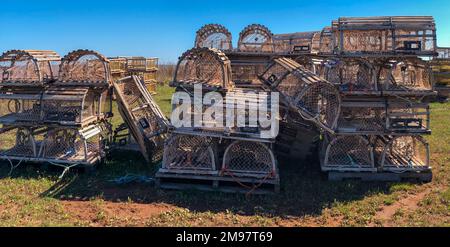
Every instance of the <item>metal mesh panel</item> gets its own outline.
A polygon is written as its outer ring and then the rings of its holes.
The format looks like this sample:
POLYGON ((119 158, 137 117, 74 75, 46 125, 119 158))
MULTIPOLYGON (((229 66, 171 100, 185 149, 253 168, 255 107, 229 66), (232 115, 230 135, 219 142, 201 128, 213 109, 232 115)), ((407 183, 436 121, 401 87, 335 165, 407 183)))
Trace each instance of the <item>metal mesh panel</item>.
POLYGON ((34 157, 36 154, 36 143, 34 138, 30 129, 26 128, 9 128, 5 127, 0 130, 0 155, 6 158, 17 157, 34 157))
POLYGON ((265 70, 266 66, 266 64, 233 64, 231 65, 232 71, 232 79, 236 84, 240 83, 244 83, 261 84, 260 80, 258 79, 258 75, 259 75, 265 70))
POLYGON ((324 170, 356 170, 354 171, 363 170, 370 170, 374 168, 373 153, 372 148, 367 139, 361 136, 339 136, 330 141, 327 147, 322 168, 324 170))
POLYGON ((207 48, 195 48, 186 52, 181 56, 176 69, 174 81, 175 83, 188 84, 201 83, 207 86, 219 87, 226 88, 230 86, 231 72, 230 62, 226 56, 218 50, 207 48))
POLYGON ((388 142, 384 148, 384 151, 380 160, 382 169, 385 170, 400 171, 429 169, 429 148, 428 144, 422 137, 418 136, 397 136, 392 139, 388 142))
POLYGON ((431 70, 427 63, 419 59, 405 59, 403 60, 393 60, 387 61, 379 65, 379 70, 378 82, 381 86, 382 90, 389 91, 417 91, 432 90, 431 74, 431 70))
POLYGON ((215 163, 214 143, 212 139, 207 137, 183 135, 172 135, 166 142, 164 149, 163 168, 167 169, 184 170, 202 170, 213 171, 217 170, 215 163))
POLYGON ((265 144, 256 142, 244 141, 235 141, 228 146, 225 152, 223 159, 222 169, 227 175, 227 172, 244 174, 251 175, 273 175, 276 171, 276 165, 274 156, 272 152, 265 144))

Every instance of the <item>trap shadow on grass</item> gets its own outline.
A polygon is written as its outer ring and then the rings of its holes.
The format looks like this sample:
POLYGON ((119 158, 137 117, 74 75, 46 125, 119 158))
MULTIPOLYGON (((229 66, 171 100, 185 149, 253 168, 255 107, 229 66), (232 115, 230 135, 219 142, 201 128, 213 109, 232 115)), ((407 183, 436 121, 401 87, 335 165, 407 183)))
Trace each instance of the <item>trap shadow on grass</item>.
MULTIPOLYGON (((50 167, 44 169, 37 165, 31 165, 25 164, 13 172, 12 178, 24 178, 29 179, 46 177, 56 182, 39 196, 44 197, 51 197, 63 200, 86 200, 100 199, 113 202, 164 203, 186 208, 191 211, 204 212, 208 211, 216 213, 229 211, 243 215, 265 215, 270 217, 299 216, 308 216, 320 215, 323 209, 329 207, 334 203, 339 202, 343 203, 362 199, 367 196, 380 193, 388 194, 393 183, 377 182, 348 181, 336 182, 327 181, 325 176, 321 171, 315 154, 303 161, 290 161, 280 159, 281 193, 271 195, 257 195, 231 194, 216 192, 157 190, 152 184, 134 183, 119 185, 111 181, 128 174, 137 174, 152 177, 160 165, 148 165, 138 153, 127 151, 114 151, 112 155, 95 170, 91 172, 81 172, 74 168, 61 179, 57 178, 63 170, 50 167)), ((6 173, 5 168, 0 168, 0 179, 6 173)))

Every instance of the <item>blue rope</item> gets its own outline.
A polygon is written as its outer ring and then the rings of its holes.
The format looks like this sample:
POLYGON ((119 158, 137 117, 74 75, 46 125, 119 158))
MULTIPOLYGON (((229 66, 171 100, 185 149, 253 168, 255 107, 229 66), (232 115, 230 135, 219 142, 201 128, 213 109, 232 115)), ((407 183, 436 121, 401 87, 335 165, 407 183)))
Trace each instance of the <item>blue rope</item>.
POLYGON ((155 178, 142 175, 132 174, 127 174, 127 175, 113 179, 109 180, 111 182, 115 183, 119 185, 128 184, 133 182, 142 183, 154 183, 154 179, 155 178))

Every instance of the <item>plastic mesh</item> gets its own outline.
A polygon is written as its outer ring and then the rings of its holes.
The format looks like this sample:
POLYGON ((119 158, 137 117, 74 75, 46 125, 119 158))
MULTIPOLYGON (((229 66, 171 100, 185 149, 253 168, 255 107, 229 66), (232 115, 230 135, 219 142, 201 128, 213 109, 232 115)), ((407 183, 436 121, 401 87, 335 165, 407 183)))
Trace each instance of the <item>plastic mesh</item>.
POLYGON ((274 157, 272 152, 265 144, 261 143, 245 141, 236 141, 231 144, 227 148, 224 155, 222 167, 223 170, 234 173, 262 174, 267 175, 273 174, 276 170, 276 166, 274 157))

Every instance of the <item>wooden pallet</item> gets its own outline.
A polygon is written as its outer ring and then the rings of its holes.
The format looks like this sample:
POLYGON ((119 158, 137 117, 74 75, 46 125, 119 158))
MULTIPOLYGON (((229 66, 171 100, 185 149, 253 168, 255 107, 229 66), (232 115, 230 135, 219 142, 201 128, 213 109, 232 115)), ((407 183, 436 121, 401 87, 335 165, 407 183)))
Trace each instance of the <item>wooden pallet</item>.
POLYGON ((406 181, 425 182, 423 183, 431 182, 432 178, 432 171, 416 172, 406 172, 402 173, 384 172, 339 172, 329 171, 328 174, 328 180, 333 181, 355 180, 368 181, 397 182, 406 181))
POLYGON ((233 193, 269 194, 279 193, 280 189, 279 177, 268 179, 241 177, 234 177, 214 175, 206 175, 183 174, 177 173, 157 172, 155 176, 156 178, 156 184, 157 188, 179 190, 194 190, 233 193), (260 185, 254 189, 250 188, 256 185, 260 185))

